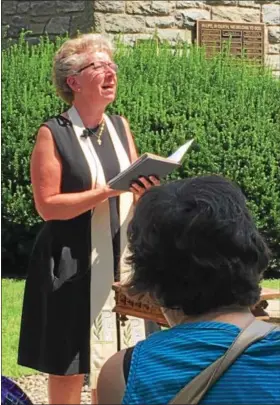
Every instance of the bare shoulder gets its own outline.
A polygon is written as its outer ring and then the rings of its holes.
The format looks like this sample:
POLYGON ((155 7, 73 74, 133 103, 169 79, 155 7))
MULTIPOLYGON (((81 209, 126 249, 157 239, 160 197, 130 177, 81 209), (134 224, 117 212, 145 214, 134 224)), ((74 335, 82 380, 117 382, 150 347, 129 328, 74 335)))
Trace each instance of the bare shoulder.
POLYGON ((36 140, 32 155, 32 160, 42 159, 47 162, 48 159, 55 160, 56 162, 60 161, 59 156, 57 152, 55 143, 51 132, 49 128, 48 127, 43 125, 39 129, 36 138, 36 140))
POLYGON ((97 386, 97 390, 98 404, 121 404, 123 397, 125 389, 125 382, 123 372, 123 363, 124 357, 126 350, 121 350, 113 355, 111 358, 109 358, 102 368, 99 376, 97 386))
POLYGON ((36 140, 36 145, 43 143, 54 144, 53 138, 52 134, 50 130, 47 126, 43 125, 39 128, 39 129, 37 133, 36 140))
POLYGON ((130 135, 131 136, 132 134, 131 133, 130 126, 128 121, 124 116, 120 116, 120 120, 121 119, 126 130, 126 133, 130 135))
POLYGON ((123 117, 125 116, 120 115, 120 117, 124 124, 125 125, 129 126, 129 124, 127 118, 123 117))

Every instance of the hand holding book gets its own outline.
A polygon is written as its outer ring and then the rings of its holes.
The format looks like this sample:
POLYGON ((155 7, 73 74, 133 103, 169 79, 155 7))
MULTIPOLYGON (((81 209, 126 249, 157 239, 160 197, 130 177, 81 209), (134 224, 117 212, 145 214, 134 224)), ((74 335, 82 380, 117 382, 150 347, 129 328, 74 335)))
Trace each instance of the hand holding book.
POLYGON ((156 186, 160 184, 160 180, 157 177, 153 176, 149 176, 148 178, 144 177, 140 177, 136 180, 138 181, 133 181, 129 190, 135 194, 140 197, 144 192, 153 186, 156 186))
MULTIPOLYGON (((141 182, 140 178, 144 178, 148 188, 149 177, 153 177, 158 180, 158 179, 163 177, 170 173, 176 168, 178 168, 181 164, 182 159, 185 154, 190 148, 194 140, 193 138, 179 148, 177 151, 167 158, 147 153, 146 153, 141 156, 125 170, 109 181, 108 185, 113 189, 127 191, 131 191, 130 188, 132 184, 138 184, 138 187, 141 187, 141 182)), ((156 182, 152 179, 152 183, 156 182)), ((146 189, 145 183, 144 185, 146 189)))

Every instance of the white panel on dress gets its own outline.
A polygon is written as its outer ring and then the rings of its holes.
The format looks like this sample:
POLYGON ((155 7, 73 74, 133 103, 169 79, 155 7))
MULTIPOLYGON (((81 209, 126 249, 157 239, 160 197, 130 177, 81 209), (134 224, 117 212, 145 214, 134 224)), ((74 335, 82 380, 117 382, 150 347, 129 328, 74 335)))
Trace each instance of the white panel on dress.
MULTIPOLYGON (((112 290, 112 285, 114 281, 114 264, 112 240, 110 225, 110 213, 108 200, 95 206, 91 226, 91 244, 92 248, 91 259, 91 338, 90 347, 91 369, 91 388, 96 388, 97 379, 101 368, 105 361, 117 351, 118 341, 118 334, 116 324, 116 315, 112 310, 115 305, 115 294, 112 290)), ((102 166, 90 138, 81 136, 85 128, 77 111, 73 105, 68 111, 69 118, 72 122, 74 131, 87 161, 92 175, 92 184, 105 185, 105 178, 102 166)), ((133 208, 133 198, 132 193, 123 193, 120 197, 120 224, 121 252, 120 276, 121 280, 129 274, 130 270, 125 263, 125 257, 127 246, 127 240, 126 236, 127 226, 132 216, 133 208)), ((127 321, 125 326, 120 326, 120 338, 121 348, 128 347, 145 338, 145 328, 144 321, 137 318, 129 317, 131 321, 127 321)), ((128 156, 110 119, 104 113, 104 118, 122 171, 126 169, 130 164, 128 156)))

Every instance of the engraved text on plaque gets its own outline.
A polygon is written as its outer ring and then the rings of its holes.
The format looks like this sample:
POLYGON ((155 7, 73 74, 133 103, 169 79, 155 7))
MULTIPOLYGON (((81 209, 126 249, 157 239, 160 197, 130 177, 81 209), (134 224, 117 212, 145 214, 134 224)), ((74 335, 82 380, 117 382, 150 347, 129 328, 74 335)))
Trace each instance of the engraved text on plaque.
POLYGON ((229 46, 230 54, 237 56, 246 55, 248 59, 253 59, 257 62, 262 64, 264 61, 264 24, 238 23, 213 21, 199 20, 197 23, 197 37, 198 45, 206 47, 206 56, 211 56, 222 50, 226 42, 229 42, 229 46))

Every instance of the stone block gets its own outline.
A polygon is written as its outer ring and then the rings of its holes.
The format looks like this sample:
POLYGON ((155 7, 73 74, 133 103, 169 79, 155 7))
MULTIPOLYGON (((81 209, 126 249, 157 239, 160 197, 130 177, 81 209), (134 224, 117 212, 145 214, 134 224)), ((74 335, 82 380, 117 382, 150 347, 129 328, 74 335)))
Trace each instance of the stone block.
POLYGON ((260 9, 261 5, 260 4, 255 2, 256 1, 248 0, 250 1, 239 0, 238 2, 238 6, 241 7, 255 8, 260 9))
POLYGON ((93 6, 94 4, 94 11, 109 13, 124 13, 125 11, 125 1, 94 1, 93 6))
POLYGON ((173 12, 176 8, 177 0, 171 0, 169 1, 170 7, 170 12, 173 12))
POLYGON ((9 24, 11 21, 11 16, 5 16, 3 17, 2 15, 1 23, 2 27, 9 25, 9 24))
POLYGON ((175 23, 174 21, 174 17, 170 16, 158 17, 148 17, 150 16, 146 17, 146 26, 149 28, 157 28, 155 27, 162 28, 170 28, 174 27, 175 23))
POLYGON ((186 42, 191 43, 192 39, 192 35, 191 31, 186 30, 170 29, 160 29, 156 32, 160 40, 167 41, 171 43, 172 44, 176 43, 178 40, 186 42))
POLYGON ((2 1, 2 10, 1 10, 3 15, 11 15, 16 13, 17 7, 17 1, 3 0, 2 1))
POLYGON ((24 16, 16 15, 12 17, 12 24, 16 27, 27 29, 27 22, 25 17, 24 16))
POLYGON ((36 37, 26 37, 26 41, 31 45, 36 45, 40 43, 40 38, 36 37))
POLYGON ((121 38, 118 36, 116 36, 118 39, 119 40, 126 45, 133 46, 135 44, 136 40, 135 36, 132 34, 124 34, 121 38))
POLYGON ((31 16, 30 21, 36 23, 45 23, 49 22, 50 18, 50 16, 46 16, 48 15, 44 16, 31 16))
POLYGON ((176 8, 179 9, 196 8, 207 8, 206 1, 195 1, 181 0, 176 2, 176 8))
POLYGON ((267 24, 280 24, 280 4, 265 4, 267 5, 263 5, 262 9, 263 15, 263 22, 267 24))
POLYGON ((31 30, 33 35, 40 35, 44 33, 46 25, 46 23, 30 23, 29 29, 31 30))
POLYGON ((274 43, 280 43, 280 27, 268 27, 268 36, 269 42, 273 44, 274 43))
POLYGON ((169 15, 170 11, 170 2, 168 1, 152 1, 151 4, 151 11, 153 14, 160 15, 169 15))
POLYGON ((70 25, 70 16, 63 16, 59 17, 52 17, 48 23, 45 28, 45 32, 49 34, 63 34, 69 31, 70 25))
POLYGON ((119 33, 143 33, 145 30, 145 18, 142 16, 131 16, 129 17, 121 14, 115 15, 106 14, 104 17, 104 23, 105 27, 104 27, 106 32, 119 33))
POLYGON ((171 11, 175 6, 175 2, 163 1, 149 1, 145 0, 147 1, 127 1, 126 6, 126 13, 129 14, 136 14, 144 16, 147 15, 169 15, 171 11))
POLYGON ((246 22, 259 23, 260 21, 260 10, 256 9, 239 7, 227 7, 220 6, 216 7, 212 7, 212 19, 215 20, 225 21, 242 22, 246 22))
POLYGON ((265 4, 270 3, 273 1, 273 3, 275 3, 279 4, 279 0, 255 0, 255 3, 263 5, 261 4, 265 4))
POLYGON ((273 54, 278 55, 278 56, 280 60, 280 43, 276 44, 273 44, 269 43, 268 46, 268 52, 269 54, 273 54))
POLYGON ((31 4, 31 15, 36 16, 49 15, 56 14, 56 3, 53 1, 32 1, 31 4))
POLYGON ((189 9, 187 10, 183 10, 179 12, 176 13, 175 17, 176 21, 176 25, 180 27, 181 28, 185 28, 192 29, 195 25, 197 20, 200 19, 210 20, 210 11, 202 9, 189 9))
POLYGON ((154 34, 154 29, 151 33, 139 34, 141 33, 135 34, 124 34, 121 38, 122 42, 124 43, 132 46, 133 45, 138 41, 146 41, 152 38, 154 34))
POLYGON ((265 63, 274 70, 280 70, 280 57, 279 55, 275 55, 267 54, 265 58, 265 63))
POLYGON ((276 4, 280 4, 280 0, 255 0, 255 3, 257 3, 262 5, 272 3, 276 4))
POLYGON ((6 20, 4 23, 2 18, 1 31, 1 37, 2 41, 7 39, 8 37, 8 32, 9 28, 10 28, 8 23, 6 20))
POLYGON ((94 30, 97 32, 105 32, 105 14, 101 13, 99 13, 95 12, 93 18, 94 24, 93 22, 94 30))
POLYGON ((74 15, 71 17, 70 26, 70 34, 71 36, 76 35, 78 31, 82 33, 86 33, 92 31, 94 27, 94 25, 93 12, 91 17, 87 13, 82 13, 78 15, 74 15))
POLYGON ((11 19, 8 30, 7 31, 7 37, 18 37, 22 30, 28 30, 29 28, 28 22, 24 16, 14 15, 11 19))
POLYGON ((27 12, 30 8, 30 2, 26 1, 19 1, 17 5, 17 13, 22 14, 27 12))
POLYGON ((59 13, 61 11, 65 13, 71 12, 75 12, 82 11, 85 9, 85 0, 74 0, 76 1, 70 0, 57 0, 56 3, 56 8, 59 13))
POLYGON ((126 13, 131 14, 151 15, 153 14, 151 10, 151 1, 127 1, 126 4, 126 13))
POLYGON ((218 5, 218 6, 222 5, 229 6, 233 6, 237 5, 238 1, 239 0, 207 0, 206 3, 210 5, 218 5))

